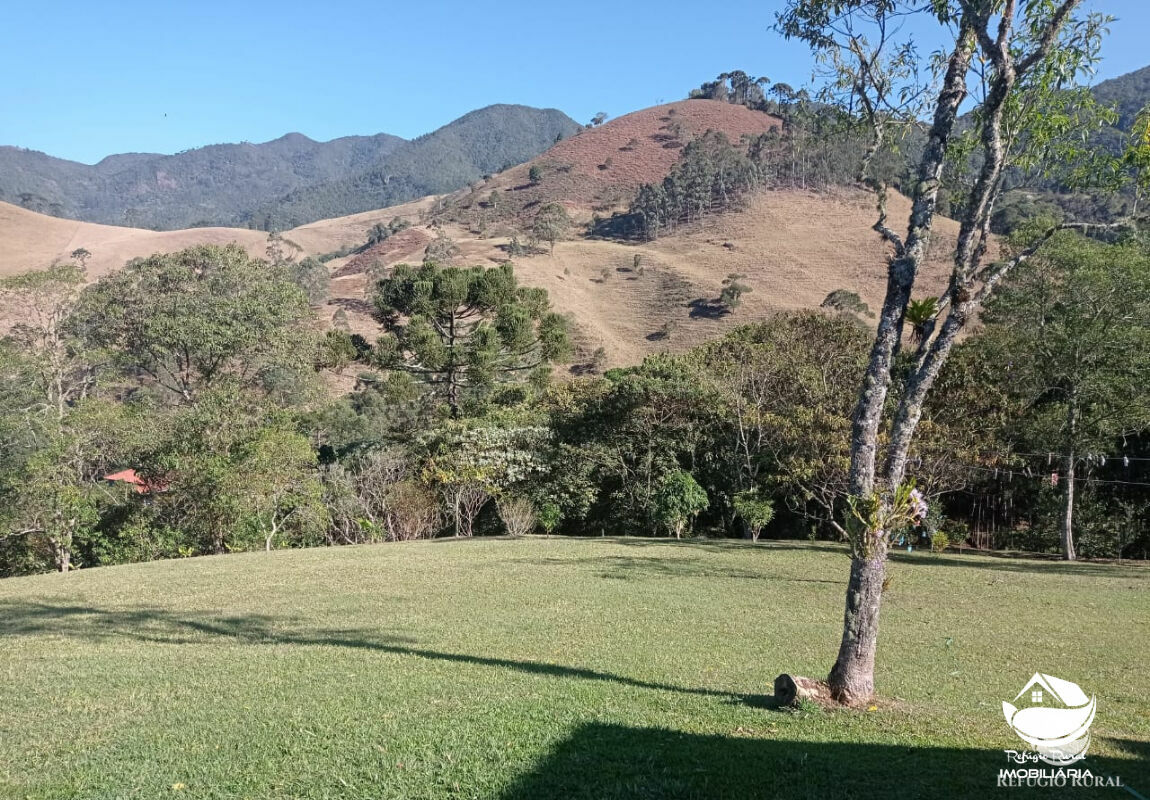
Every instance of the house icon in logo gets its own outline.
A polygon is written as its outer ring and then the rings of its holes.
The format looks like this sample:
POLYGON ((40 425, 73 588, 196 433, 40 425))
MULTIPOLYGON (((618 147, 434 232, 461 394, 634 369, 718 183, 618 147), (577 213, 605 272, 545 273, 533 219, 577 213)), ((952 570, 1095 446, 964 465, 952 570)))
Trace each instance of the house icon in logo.
POLYGON ((1090 739, 1088 731, 1096 712, 1096 696, 1088 697, 1077 684, 1044 673, 1036 673, 1011 702, 1003 702, 1003 711, 1007 722, 1018 736, 1036 749, 1040 758, 1047 763, 1057 766, 1072 764, 1084 758, 1090 739), (1013 704, 1025 697, 1029 704, 1019 709, 1013 704))

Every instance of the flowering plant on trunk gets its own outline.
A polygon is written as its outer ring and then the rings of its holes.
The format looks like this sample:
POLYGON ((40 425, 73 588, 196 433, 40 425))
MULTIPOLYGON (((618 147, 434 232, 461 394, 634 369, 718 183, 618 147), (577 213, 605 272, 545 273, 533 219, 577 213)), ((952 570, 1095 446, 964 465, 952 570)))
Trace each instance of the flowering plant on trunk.
POLYGON ((852 496, 848 497, 849 514, 846 527, 853 554, 868 560, 885 554, 891 535, 908 526, 920 527, 929 510, 925 498, 911 481, 897 487, 891 495, 885 496, 876 491, 864 497, 852 496))

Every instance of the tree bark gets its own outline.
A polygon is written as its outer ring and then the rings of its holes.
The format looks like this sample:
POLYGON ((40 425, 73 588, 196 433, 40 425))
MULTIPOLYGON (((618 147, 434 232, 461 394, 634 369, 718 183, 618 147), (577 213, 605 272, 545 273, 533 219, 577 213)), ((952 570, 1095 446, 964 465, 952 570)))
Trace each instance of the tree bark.
POLYGON ((1073 530, 1073 517, 1075 496, 1076 456, 1074 445, 1077 430, 1078 414, 1076 399, 1072 393, 1068 407, 1068 439, 1069 445, 1066 460, 1066 481, 1065 510, 1062 528, 1062 546, 1064 560, 1076 561, 1076 554, 1073 530))
POLYGON ((850 579, 847 590, 843 635, 838 657, 828 679, 831 695, 837 702, 852 706, 863 704, 872 698, 874 691, 874 670, 882 589, 885 573, 886 548, 884 543, 877 547, 878 551, 868 558, 857 555, 852 556, 850 579))
POLYGON ((60 544, 56 544, 54 548, 55 550, 55 559, 57 570, 62 573, 67 573, 70 569, 71 554, 70 550, 67 546, 60 544))
POLYGON ((875 338, 860 393, 852 427, 850 492, 859 498, 873 492, 878 432, 889 387, 891 371, 902 332, 904 316, 919 266, 927 254, 937 203, 943 166, 959 108, 966 95, 966 79, 974 49, 974 37, 969 22, 964 19, 955 48, 951 55, 920 165, 905 242, 898 244, 889 264, 887 288, 875 338))
POLYGON ((449 336, 448 340, 449 362, 446 378, 448 386, 448 402, 452 418, 460 418, 460 404, 459 389, 456 372, 456 320, 454 312, 449 318, 449 336))
POLYGON ((1075 487, 1075 467, 1074 463, 1075 455, 1072 451, 1067 458, 1067 473, 1066 477, 1067 483, 1066 491, 1065 512, 1062 529, 1062 540, 1063 556, 1065 560, 1076 561, 1076 554, 1073 530, 1073 519, 1075 487))
MULTIPOLYGON (((919 170, 905 242, 895 241, 895 252, 889 263, 887 288, 877 330, 855 412, 852 430, 849 492, 862 499, 874 493, 878 438, 894 362, 902 334, 905 312, 919 267, 927 255, 945 159, 960 106, 966 96, 966 80, 975 46, 973 21, 964 15, 939 95, 919 170)), ((854 535, 874 540, 874 544, 853 542, 851 573, 847 591, 842 644, 828 680, 833 699, 852 706, 869 701, 874 691, 874 666, 886 553, 885 532, 865 530, 854 535)), ((886 225, 881 216, 876 229, 886 225)))

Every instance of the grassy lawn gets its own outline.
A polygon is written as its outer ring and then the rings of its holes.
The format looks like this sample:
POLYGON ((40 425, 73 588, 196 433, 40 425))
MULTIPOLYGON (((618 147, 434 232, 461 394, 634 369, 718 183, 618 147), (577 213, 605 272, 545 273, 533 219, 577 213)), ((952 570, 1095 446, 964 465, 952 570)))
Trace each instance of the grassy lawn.
MULTIPOLYGON (((678 798, 1034 797, 1041 791, 994 787, 1007 749, 1023 749, 1000 712, 1036 670, 1072 680, 1099 697, 1090 755, 1080 766, 1120 777, 1143 796, 1150 796, 1150 569, 1136 566, 1070 565, 998 558, 899 554, 885 599, 878 682, 883 699, 875 712, 774 711, 765 702, 776 673, 824 675, 836 652, 848 562, 842 549, 827 546, 615 540, 530 539, 435 542, 261 553, 128 566, 0 581, 0 796, 20 798, 678 798)), ((1049 796, 1130 798, 1123 789, 1066 790, 1049 796)))

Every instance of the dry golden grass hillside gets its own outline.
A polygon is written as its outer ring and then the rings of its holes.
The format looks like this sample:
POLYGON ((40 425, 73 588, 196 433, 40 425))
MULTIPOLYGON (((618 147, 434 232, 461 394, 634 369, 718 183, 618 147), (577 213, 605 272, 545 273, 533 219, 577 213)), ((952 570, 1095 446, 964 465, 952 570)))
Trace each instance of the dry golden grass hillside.
POLYGON ((542 205, 553 201, 563 204, 577 219, 587 220, 593 212, 609 212, 627 207, 640 184, 659 182, 666 176, 688 142, 710 130, 722 132, 733 143, 781 127, 779 118, 741 106, 712 100, 692 99, 656 106, 627 114, 566 138, 530 162, 509 169, 441 199, 434 209, 435 218, 466 224, 469 228, 498 230, 503 223, 527 220, 542 205), (529 180, 533 167, 540 173, 539 181, 529 180))
MULTIPOLYGON (((875 219, 872 198, 862 192, 844 191, 829 194, 795 191, 757 193, 742 212, 718 215, 650 243, 632 244, 579 238, 558 242, 554 254, 540 253, 515 259, 517 273, 525 284, 547 288, 555 308, 574 317, 583 359, 602 346, 611 365, 633 363, 651 352, 684 349, 774 311, 817 307, 831 290, 843 288, 858 292, 873 309, 880 305, 885 284, 885 247, 870 227, 875 219), (743 274, 752 291, 734 313, 723 314, 716 305, 724 277, 732 273, 743 274), (662 333, 671 322, 670 336, 662 333)), ((476 238, 461 225, 442 225, 462 250, 456 264, 495 264, 506 260, 507 237, 476 238)), ((939 293, 949 272, 948 257, 957 234, 957 223, 941 219, 936 226, 931 263, 918 282, 918 294, 939 293)), ((332 282, 343 304, 364 298, 364 274, 354 272, 332 282)), ((893 220, 909 212, 908 200, 895 194, 889 204, 893 220)), ((419 261, 421 248, 393 254, 387 264, 419 261)))
MULTIPOLYGON (((683 349, 776 310, 818 307, 828 293, 839 288, 857 292, 874 309, 880 304, 884 286, 886 249, 873 230, 873 198, 856 190, 821 191, 759 191, 741 211, 715 215, 649 243, 628 243, 576 237, 558 243, 553 254, 537 253, 515 259, 523 283, 548 289, 555 308, 573 318, 579 350, 577 368, 601 348, 609 366, 633 363, 652 352, 683 349), (724 313, 716 304, 725 276, 737 272, 752 289, 734 313, 724 313)), ((621 117, 562 141, 533 162, 546 170, 543 180, 533 185, 528 179, 529 164, 521 165, 452 195, 426 198, 390 208, 311 223, 283 233, 300 257, 341 251, 350 255, 330 260, 332 299, 320 312, 327 320, 343 308, 353 330, 373 339, 378 329, 371 316, 369 272, 403 262, 420 262, 426 244, 441 233, 452 237, 459 249, 456 265, 495 264, 508 260, 507 245, 519 226, 513 217, 478 225, 471 216, 494 191, 528 213, 541 202, 559 198, 581 222, 594 211, 627 202, 639 182, 661 179, 677 158, 679 144, 709 129, 722 130, 732 140, 771 129, 779 121, 769 115, 715 101, 689 100, 648 109, 621 117), (405 217, 413 227, 359 253, 373 224, 405 217)), ((93 279, 132 258, 204 243, 238 242, 254 255, 264 255, 267 234, 244 229, 206 228, 161 232, 61 220, 0 203, 0 275, 44 267, 82 247, 90 251, 89 272, 93 279)), ((937 293, 943 286, 957 229, 948 219, 937 222, 931 262, 920 278, 917 294, 937 293)), ((907 199, 895 194, 890 201, 890 220, 906 219, 907 199)))
POLYGON ((238 242, 255 255, 264 255, 267 237, 265 233, 243 229, 209 227, 161 232, 75 221, 43 215, 0 201, 0 276, 15 274, 48 266, 57 261, 68 260, 75 249, 84 248, 92 254, 88 262, 89 275, 96 277, 121 266, 130 259, 155 253, 176 251, 195 244, 238 242))
MULTIPOLYGON (((558 242, 553 255, 540 253, 515 259, 523 283, 548 289, 555 309, 573 316, 582 360, 602 346, 611 365, 631 363, 652 352, 683 349, 775 310, 816 307, 830 291, 843 288, 858 292, 874 309, 880 304, 884 283, 884 247, 870 228, 874 215, 870 197, 858 192, 767 191, 754 195, 744 211, 715 216, 649 243, 633 244, 579 238, 558 242), (741 273, 753 290, 734 313, 720 314, 714 304, 727 274, 741 273)), ((316 255, 363 243, 372 225, 402 215, 417 225, 363 257, 355 255, 327 262, 332 275, 332 300, 320 313, 329 318, 342 307, 358 333, 374 334, 365 269, 373 259, 383 267, 420 260, 426 243, 442 230, 460 246, 456 264, 495 264, 506 260, 507 236, 480 238, 458 224, 430 225, 421 221, 431 198, 399 207, 313 223, 284 233, 285 238, 300 245, 304 254, 316 255)), ((88 270, 93 279, 132 258, 202 243, 240 242, 254 255, 264 254, 265 233, 240 229, 201 228, 163 233, 59 220, 0 203, 0 274, 11 274, 48 265, 81 246, 92 252, 88 270)), ((919 281, 919 294, 939 292, 948 270, 947 257, 957 231, 954 223, 943 219, 936 227, 933 260, 919 281)), ((906 213, 906 200, 895 194, 890 203, 893 220, 906 213)))

